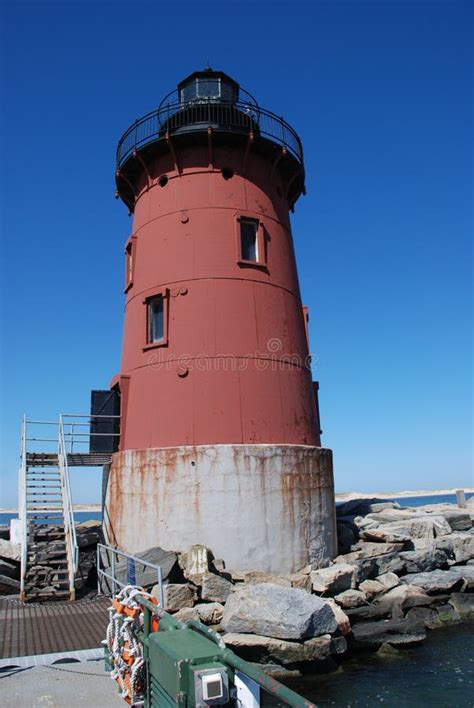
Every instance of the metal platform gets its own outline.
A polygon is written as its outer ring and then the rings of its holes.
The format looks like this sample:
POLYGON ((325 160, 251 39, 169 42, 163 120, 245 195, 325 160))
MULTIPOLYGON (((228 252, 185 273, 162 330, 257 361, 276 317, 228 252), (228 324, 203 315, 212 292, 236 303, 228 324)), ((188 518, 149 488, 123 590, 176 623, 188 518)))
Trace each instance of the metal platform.
POLYGON ((14 598, 0 598, 0 659, 14 658, 99 648, 105 636, 108 619, 107 609, 110 605, 110 599, 104 596, 98 596, 91 599, 80 600, 73 603, 61 602, 38 604, 25 604, 14 598))

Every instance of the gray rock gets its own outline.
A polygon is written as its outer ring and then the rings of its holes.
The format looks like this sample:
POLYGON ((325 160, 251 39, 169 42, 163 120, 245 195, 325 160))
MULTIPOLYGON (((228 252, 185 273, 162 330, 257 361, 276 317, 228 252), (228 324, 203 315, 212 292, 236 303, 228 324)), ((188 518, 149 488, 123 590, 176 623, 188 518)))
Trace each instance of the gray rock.
POLYGON ((443 626, 456 624, 461 622, 461 617, 455 607, 451 604, 445 604, 437 607, 436 609, 438 617, 439 626, 443 626))
POLYGON ((19 580, 13 578, 2 574, 0 576, 0 595, 16 594, 20 592, 20 584, 19 580))
POLYGON ((387 553, 403 551, 405 545, 401 543, 380 543, 364 541, 360 541, 352 547, 352 551, 345 555, 341 555, 335 558, 335 562, 352 562, 360 559, 376 557, 387 553))
POLYGON ((271 583, 275 584, 289 587, 292 585, 291 581, 287 578, 273 574, 269 572, 261 571, 249 571, 244 573, 243 578, 244 582, 249 584, 266 583, 271 583))
POLYGON ((426 594, 421 588, 404 584, 396 587, 384 594, 379 595, 369 606, 352 609, 347 611, 351 621, 365 619, 372 619, 385 617, 398 618, 402 618, 406 610, 416 606, 428 606, 432 604, 433 598, 426 594))
POLYGON ((173 616, 176 619, 182 622, 186 623, 190 621, 199 621, 200 619, 199 614, 195 607, 191 608, 183 608, 177 611, 173 616))
POLYGON ((343 654, 347 651, 347 639, 343 636, 336 636, 331 639, 331 653, 336 655, 343 654))
POLYGON ((218 575, 207 573, 202 577, 201 584, 201 598, 204 600, 222 603, 225 603, 233 591, 234 585, 229 581, 218 575))
POLYGON ((8 525, 0 525, 0 539, 7 540, 11 539, 10 538, 10 529, 8 525))
POLYGON ((235 592, 228 599, 221 624, 226 632, 255 634, 285 639, 303 639, 334 632, 337 628, 337 622, 332 608, 320 598, 311 595, 300 589, 283 587, 270 584, 248 585, 238 586, 235 592))
POLYGON ((201 544, 195 544, 189 548, 186 553, 180 554, 179 561, 184 573, 184 576, 199 586, 204 575, 211 573, 215 570, 213 563, 214 556, 211 549, 201 544))
POLYGON ((342 517, 351 515, 356 516, 361 515, 365 515, 371 512, 381 511, 383 509, 393 509, 400 508, 400 505, 396 502, 374 498, 367 499, 354 499, 336 505, 336 513, 338 517, 342 517))
POLYGON ((431 545, 435 537, 450 534, 451 528, 447 521, 441 516, 434 516, 427 515, 423 516, 419 516, 403 521, 386 523, 377 527, 376 529, 367 529, 361 532, 361 537, 367 540, 388 542, 407 541, 411 541, 416 548, 425 548, 431 545))
POLYGON ((196 605, 195 608, 198 613, 200 621, 206 624, 219 624, 222 619, 224 610, 224 606, 222 604, 215 602, 211 602, 209 603, 201 603, 196 605))
POLYGON ((371 580, 369 579, 362 582, 359 587, 361 591, 365 593, 368 597, 372 597, 378 594, 385 592, 385 586, 377 580, 371 580))
POLYGON ((444 551, 436 548, 428 548, 414 551, 407 551, 400 553, 400 557, 405 561, 406 569, 407 573, 415 573, 435 570, 438 568, 447 568, 447 556, 444 551))
POLYGON ((447 535, 436 539, 436 547, 441 550, 447 553, 449 557, 454 559, 456 563, 464 563, 474 558, 474 536, 470 533, 454 533, 456 534, 447 535))
POLYGON ((77 535, 77 544, 79 548, 83 548, 88 546, 95 545, 102 542, 102 534, 98 532, 94 531, 90 531, 77 535))
POLYGON ((299 588, 307 592, 311 592, 312 587, 311 583, 310 574, 299 573, 295 573, 285 577, 290 581, 291 587, 299 588))
POLYGON ((375 578, 375 580, 383 585, 385 589, 385 592, 399 585, 400 581, 398 577, 395 573, 391 572, 387 572, 375 578))
POLYGON ((326 635, 309 639, 301 643, 288 641, 270 637, 251 634, 231 633, 226 633, 223 637, 224 642, 245 659, 252 661, 265 659, 285 664, 290 664, 308 661, 315 661, 327 658, 331 654, 332 644, 330 635, 326 635))
POLYGON ((451 512, 443 512, 442 515, 446 520, 449 524, 452 530, 455 531, 470 530, 472 526, 472 522, 471 517, 469 513, 459 512, 454 510, 451 512))
POLYGON ((398 646, 416 644, 422 642, 426 637, 426 633, 423 627, 405 618, 401 619, 384 620, 376 622, 363 622, 355 625, 353 631, 354 641, 357 646, 369 646, 367 647, 379 646, 386 643, 398 646))
POLYGON ((367 518, 379 524, 404 521, 412 518, 417 515, 415 510, 408 508, 402 509, 393 509, 381 510, 376 513, 368 513, 367 518))
POLYGON ((414 624, 418 624, 429 629, 436 629, 439 625, 438 614, 435 609, 427 607, 413 607, 407 612, 406 617, 408 620, 414 624))
MULTIPOLYGON (((166 551, 159 547, 154 547, 142 552, 133 554, 137 557, 161 567, 163 581, 175 582, 181 580, 182 574, 179 567, 177 554, 171 551, 166 551)), ((150 588, 157 583, 157 572, 153 569, 141 565, 137 562, 135 566, 136 583, 145 588, 150 588)), ((116 579, 123 583, 127 583, 128 571, 127 560, 115 564, 116 579)), ((110 567, 108 560, 104 557, 103 561, 106 567, 110 567)))
POLYGON ((338 563, 331 566, 310 572, 310 575, 313 591, 317 593, 333 595, 344 591, 351 588, 354 570, 353 566, 345 563, 338 563))
POLYGON ((434 570, 429 572, 413 573, 408 574, 401 579, 403 583, 410 584, 421 588, 429 594, 435 593, 448 592, 453 590, 457 586, 461 586, 462 582, 462 575, 452 569, 450 570, 434 570))
POLYGON ((373 578, 378 574, 378 570, 377 566, 375 562, 376 558, 368 558, 359 560, 352 563, 354 567, 354 571, 352 583, 352 587, 353 589, 357 588, 360 583, 369 578, 373 578))
MULTIPOLYGON (((193 607, 195 598, 195 592, 188 584, 170 584, 165 584, 164 588, 165 610, 169 612, 175 612, 183 608, 193 607)), ((152 594, 159 599, 159 586, 155 585, 152 590, 152 594)))
POLYGON ((2 559, 0 559, 0 575, 9 577, 18 580, 20 579, 20 568, 19 564, 13 562, 9 562, 2 559))
POLYGON ((374 559, 375 570, 374 573, 374 577, 388 573, 393 573, 399 575, 405 572, 405 562, 398 553, 389 553, 374 559))
POLYGON ((474 590, 474 566, 456 566, 451 568, 451 572, 456 572, 462 579, 463 583, 460 591, 470 591, 474 590))
POLYGON ((348 616, 344 610, 339 606, 333 598, 327 598, 326 601, 329 605, 333 611, 336 619, 338 631, 343 635, 348 635, 351 631, 351 624, 348 616))
POLYGON ((0 539, 0 558, 8 560, 21 561, 21 548, 20 544, 14 544, 10 541, 0 539))
POLYGON ((453 593, 449 600, 449 604, 452 605, 462 619, 474 619, 474 594, 453 593))
POLYGON ((350 589, 343 592, 335 596, 335 600, 338 605, 344 609, 349 609, 366 605, 367 603, 367 597, 363 591, 359 590, 350 589))
POLYGON ((337 524, 338 553, 343 554, 349 552, 353 543, 355 543, 357 536, 353 529, 351 525, 338 521, 337 524))

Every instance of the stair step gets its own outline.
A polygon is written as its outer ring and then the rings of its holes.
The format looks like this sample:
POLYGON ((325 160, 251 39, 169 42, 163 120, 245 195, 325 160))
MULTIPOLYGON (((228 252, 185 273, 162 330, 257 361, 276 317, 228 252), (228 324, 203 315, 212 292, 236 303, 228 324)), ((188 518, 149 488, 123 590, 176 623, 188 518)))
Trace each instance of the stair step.
MULTIPOLYGON (((61 492, 28 492, 27 490, 27 496, 61 496, 61 492)), ((53 487, 50 488, 53 489, 53 487)))
POLYGON ((42 592, 34 593, 30 594, 32 595, 27 594, 26 599, 27 602, 31 602, 37 600, 59 600, 63 598, 70 598, 70 592, 62 590, 63 591, 58 591, 54 593, 40 593, 42 592))

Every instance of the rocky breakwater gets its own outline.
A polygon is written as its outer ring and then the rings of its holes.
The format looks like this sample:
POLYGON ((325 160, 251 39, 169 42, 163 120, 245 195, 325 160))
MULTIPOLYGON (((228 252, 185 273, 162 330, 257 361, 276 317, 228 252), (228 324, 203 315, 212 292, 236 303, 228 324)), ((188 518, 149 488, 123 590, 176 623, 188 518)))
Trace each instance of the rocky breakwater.
MULTIPOLYGON (((474 617, 474 556, 473 501, 465 511, 448 504, 402 509, 397 503, 375 500, 356 500, 340 505, 337 510, 340 554, 324 569, 308 566, 291 575, 279 576, 254 570, 227 569, 223 560, 215 559, 210 549, 198 545, 181 554, 155 548, 138 555, 163 566, 165 609, 182 621, 199 620, 221 633, 226 644, 245 659, 262 664, 273 674, 335 667, 347 650, 363 649, 389 651, 424 641, 428 631, 474 617)), ((140 579, 141 584, 151 590, 154 580, 153 574, 140 579)), ((158 597, 158 588, 154 585, 153 591, 158 597)))
POLYGON ((403 509, 397 503, 372 500, 353 500, 337 507, 337 524, 340 554, 328 568, 312 572, 313 589, 322 594, 332 594, 335 601, 347 615, 351 623, 351 646, 367 648, 378 648, 384 645, 399 646, 424 641, 428 630, 474 618, 474 502, 469 501, 466 510, 450 505, 433 505, 403 509), (339 593, 334 591, 334 577, 344 571, 348 573, 347 587, 339 593))
MULTIPOLYGON (((54 599, 54 595, 62 589, 59 583, 58 567, 67 561, 63 528, 46 524, 35 528, 34 538, 28 545, 28 565, 25 580, 25 588, 29 599, 54 599)), ((79 550, 79 562, 75 580, 76 598, 97 588, 96 571, 96 551, 97 543, 103 541, 101 521, 92 520, 76 525, 76 537, 79 550)), ((0 595, 18 595, 20 591, 21 547, 11 541, 8 527, 1 527, 0 532, 0 595)))

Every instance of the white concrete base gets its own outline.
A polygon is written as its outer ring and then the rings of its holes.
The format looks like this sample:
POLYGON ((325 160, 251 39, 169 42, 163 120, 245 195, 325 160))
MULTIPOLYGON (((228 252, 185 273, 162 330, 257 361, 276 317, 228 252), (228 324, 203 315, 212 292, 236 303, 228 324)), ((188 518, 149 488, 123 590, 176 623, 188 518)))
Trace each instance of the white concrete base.
POLYGON ((294 572, 311 562, 323 567, 337 552, 337 545, 332 464, 332 453, 328 449, 305 446, 260 445, 244 445, 189 446, 119 452, 113 455, 105 498, 104 523, 107 541, 130 553, 135 553, 157 545, 167 550, 184 551, 192 544, 204 544, 211 548, 217 558, 224 558, 227 568, 264 570, 282 574, 294 572))

